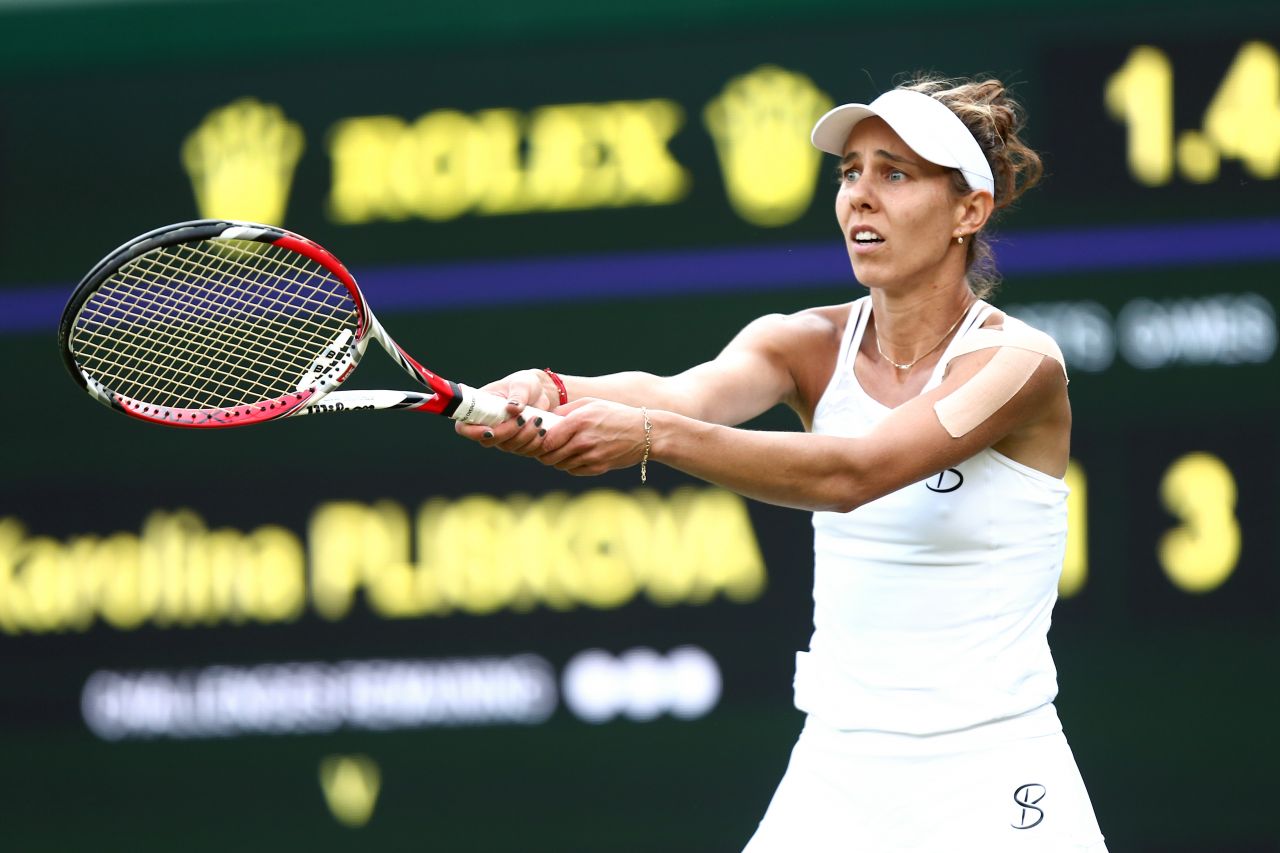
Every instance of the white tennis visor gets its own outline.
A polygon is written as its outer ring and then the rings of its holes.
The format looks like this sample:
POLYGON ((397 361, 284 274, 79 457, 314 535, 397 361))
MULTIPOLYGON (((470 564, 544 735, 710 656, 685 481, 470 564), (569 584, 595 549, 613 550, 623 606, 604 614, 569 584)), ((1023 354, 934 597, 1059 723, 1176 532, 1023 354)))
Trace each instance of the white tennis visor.
POLYGON ((893 89, 881 95, 869 104, 846 104, 834 108, 820 118, 812 130, 811 139, 814 147, 841 158, 849 135, 860 120, 877 115, 919 156, 937 165, 960 170, 971 189, 988 192, 994 199, 994 181, 990 167, 977 141, 961 120, 946 106, 929 95, 909 90, 893 89))

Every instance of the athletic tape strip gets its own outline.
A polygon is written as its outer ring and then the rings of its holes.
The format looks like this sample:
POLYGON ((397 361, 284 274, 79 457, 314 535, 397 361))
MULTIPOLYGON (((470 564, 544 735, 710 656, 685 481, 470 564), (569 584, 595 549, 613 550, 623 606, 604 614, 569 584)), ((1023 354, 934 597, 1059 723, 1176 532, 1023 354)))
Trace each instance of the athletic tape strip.
POLYGON ((1035 372, 1044 357, 1054 358, 1066 374, 1065 361, 1059 347, 1051 337, 1015 319, 1006 317, 1004 329, 986 328, 976 330, 964 336, 948 354, 947 361, 983 349, 998 348, 996 355, 962 386, 935 403, 934 410, 941 424, 953 438, 961 437, 988 419, 1017 394, 1035 372))

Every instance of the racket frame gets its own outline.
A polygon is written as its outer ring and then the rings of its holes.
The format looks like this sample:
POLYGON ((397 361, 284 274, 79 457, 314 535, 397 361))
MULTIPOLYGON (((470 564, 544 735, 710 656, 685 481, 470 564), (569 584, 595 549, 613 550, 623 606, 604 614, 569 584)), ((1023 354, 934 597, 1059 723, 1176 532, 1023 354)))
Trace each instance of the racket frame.
MULTIPOLYGON (((367 409, 400 409, 429 412, 471 423, 499 424, 508 418, 505 399, 444 378, 424 367, 395 342, 373 315, 355 279, 337 257, 314 241, 279 227, 231 220, 203 219, 164 226, 136 237, 104 257, 84 276, 68 300, 59 325, 59 343, 63 361, 73 379, 95 399, 113 409, 143 421, 181 427, 229 427, 310 414, 367 409), (190 409, 158 406, 131 399, 103 385, 80 367, 70 346, 82 308, 105 281, 129 263, 153 251, 185 243, 234 240, 256 242, 280 247, 311 259, 335 277, 350 293, 356 312, 355 336, 338 358, 316 360, 311 385, 269 400, 222 408, 190 409), (429 392, 336 390, 354 371, 371 341, 376 340, 405 372, 416 379, 429 392)), ((542 416, 548 425, 561 418, 530 407, 530 416, 542 416)))

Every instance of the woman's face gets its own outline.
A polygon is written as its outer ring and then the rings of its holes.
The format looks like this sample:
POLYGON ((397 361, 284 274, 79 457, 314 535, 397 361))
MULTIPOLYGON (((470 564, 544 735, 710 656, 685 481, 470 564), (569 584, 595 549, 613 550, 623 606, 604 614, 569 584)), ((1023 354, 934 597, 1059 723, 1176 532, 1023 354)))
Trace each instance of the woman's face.
POLYGON ((944 284, 939 276, 949 273, 963 278, 965 249, 954 242, 964 210, 963 197, 955 192, 949 170, 919 158, 878 116, 857 123, 846 142, 836 203, 836 213, 856 277, 866 286, 900 289, 918 284, 944 284), (955 272, 944 269, 944 264, 958 265, 955 272))

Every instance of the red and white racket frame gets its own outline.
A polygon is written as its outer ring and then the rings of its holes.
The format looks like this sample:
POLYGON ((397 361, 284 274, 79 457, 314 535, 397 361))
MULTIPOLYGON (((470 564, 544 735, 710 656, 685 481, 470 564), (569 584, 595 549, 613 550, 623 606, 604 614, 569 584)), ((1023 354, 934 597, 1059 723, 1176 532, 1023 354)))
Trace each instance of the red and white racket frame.
MULTIPOLYGON (((373 315, 353 276, 335 255, 310 239, 278 227, 227 220, 198 220, 161 227, 129 241, 97 263, 76 287, 63 313, 59 328, 59 341, 65 364, 74 379, 96 400, 135 419, 170 426, 205 428, 225 428, 317 413, 394 409, 428 412, 468 423, 495 425, 509 419, 505 398, 443 378, 424 367, 395 342, 373 315), (159 406, 131 399, 97 381, 78 365, 70 344, 80 311, 102 282, 131 261, 157 248, 206 240, 251 241, 277 246, 303 255, 326 269, 349 291, 357 313, 355 336, 349 340, 336 339, 327 354, 316 362, 297 390, 272 400, 225 408, 188 409, 159 406), (336 390, 354 371, 371 341, 377 341, 400 367, 428 389, 428 393, 384 390, 336 390)), ((544 428, 562 420, 559 416, 527 406, 526 417, 542 417, 544 428)))

